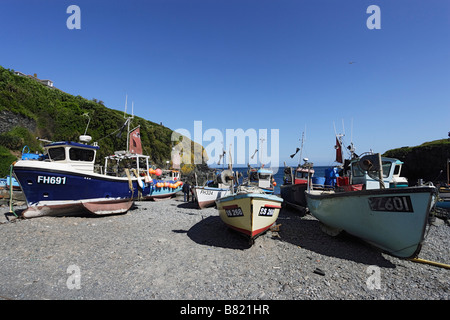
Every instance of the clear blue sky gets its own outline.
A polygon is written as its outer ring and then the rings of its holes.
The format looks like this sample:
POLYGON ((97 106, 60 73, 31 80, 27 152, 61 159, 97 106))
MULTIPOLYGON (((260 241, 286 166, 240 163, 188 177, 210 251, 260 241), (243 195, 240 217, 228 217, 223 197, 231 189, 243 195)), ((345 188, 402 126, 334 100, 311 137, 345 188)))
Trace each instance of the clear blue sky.
POLYGON ((300 144, 299 140, 306 127, 306 138, 303 154, 317 165, 330 165, 334 159, 334 123, 338 132, 342 132, 344 123, 347 144, 352 138, 358 154, 367 151, 383 152, 392 148, 417 145, 427 141, 445 138, 450 130, 450 2, 443 0, 348 0, 344 1, 326 0, 185 0, 105 1, 55 0, 51 1, 1 0, 0 5, 0 65, 29 74, 36 73, 40 79, 52 79, 56 87, 75 95, 102 100, 107 107, 122 110, 128 93, 129 106, 133 100, 136 115, 174 129, 183 128, 193 132, 195 120, 202 121, 204 131, 210 128, 220 129, 225 135, 225 129, 279 129, 279 161, 294 164, 299 160, 288 157, 300 144), (65 9, 73 3, 81 8, 81 29, 69 30, 65 23, 70 16, 65 9), (370 5, 377 5, 381 11, 381 29, 367 29, 366 22, 371 15, 365 12, 370 5))

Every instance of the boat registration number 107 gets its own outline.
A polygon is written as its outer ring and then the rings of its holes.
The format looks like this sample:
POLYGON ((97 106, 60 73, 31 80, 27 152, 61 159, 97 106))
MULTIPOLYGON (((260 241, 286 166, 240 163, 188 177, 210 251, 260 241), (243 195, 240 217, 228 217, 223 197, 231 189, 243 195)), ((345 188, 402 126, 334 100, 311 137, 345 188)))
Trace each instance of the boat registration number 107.
POLYGON ((411 201, 410 196, 389 196, 385 197, 369 197, 369 205, 372 211, 381 211, 402 212, 413 212, 413 209, 411 201))
POLYGON ((66 182, 66 177, 45 176, 44 176, 37 176, 37 183, 50 184, 65 184, 66 182))

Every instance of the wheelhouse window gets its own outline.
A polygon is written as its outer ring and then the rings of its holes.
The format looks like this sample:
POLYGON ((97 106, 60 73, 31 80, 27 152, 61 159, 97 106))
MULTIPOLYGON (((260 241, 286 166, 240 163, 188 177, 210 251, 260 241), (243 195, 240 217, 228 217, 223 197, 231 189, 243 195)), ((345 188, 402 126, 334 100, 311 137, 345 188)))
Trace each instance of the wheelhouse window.
MULTIPOLYGON (((392 163, 387 161, 383 161, 382 163, 383 177, 386 178, 389 176, 392 164, 392 163)), ((352 165, 352 175, 355 177, 360 177, 364 176, 365 171, 362 170, 359 165, 352 165)), ((378 172, 376 171, 369 170, 368 173, 370 175, 374 175, 378 172)))
POLYGON ((360 177, 364 176, 364 172, 360 167, 358 164, 353 164, 352 167, 352 173, 353 177, 360 177))
POLYGON ((307 178, 307 172, 302 171, 298 170, 297 172, 296 170, 296 178, 307 178))
POLYGON ((270 174, 266 174, 260 173, 259 175, 259 179, 264 180, 269 180, 270 178, 270 174))
POLYGON ((383 173, 383 177, 386 178, 389 176, 392 164, 391 162, 383 161, 382 164, 383 173))
POLYGON ((52 161, 61 161, 65 160, 65 151, 64 147, 58 147, 56 148, 49 148, 48 151, 49 156, 52 161))
POLYGON ((91 162, 94 160, 95 152, 94 150, 83 149, 79 148, 70 148, 69 152, 69 156, 70 160, 75 161, 82 161, 91 162))

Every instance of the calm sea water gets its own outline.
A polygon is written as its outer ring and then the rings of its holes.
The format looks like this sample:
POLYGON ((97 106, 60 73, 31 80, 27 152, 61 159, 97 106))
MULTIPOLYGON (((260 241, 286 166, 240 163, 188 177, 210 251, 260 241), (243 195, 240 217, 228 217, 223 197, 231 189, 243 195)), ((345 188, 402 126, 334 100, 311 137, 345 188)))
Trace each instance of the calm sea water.
MULTIPOLYGON (((277 184, 274 191, 275 194, 280 194, 280 187, 283 183, 284 171, 284 167, 280 167, 277 172, 274 176, 275 181, 277 184)), ((325 170, 332 167, 328 166, 314 166, 314 176, 319 177, 324 177, 325 175, 325 170)), ((244 167, 240 168, 233 168, 233 170, 237 171, 243 174, 244 177, 247 177, 247 167, 244 167)))

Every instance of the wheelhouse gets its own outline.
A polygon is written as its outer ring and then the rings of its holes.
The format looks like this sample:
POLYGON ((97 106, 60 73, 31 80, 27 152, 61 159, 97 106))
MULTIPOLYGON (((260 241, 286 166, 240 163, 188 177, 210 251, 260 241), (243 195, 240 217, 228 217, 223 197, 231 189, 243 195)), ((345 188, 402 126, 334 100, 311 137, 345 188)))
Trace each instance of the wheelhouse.
MULTIPOLYGON (((382 157, 382 162, 381 160, 383 176, 383 181, 386 188, 390 188, 407 187, 409 183, 405 177, 400 177, 401 170, 403 162, 397 159, 393 158, 388 158, 382 157)), ((356 160, 351 162, 351 172, 352 184, 364 184, 366 189, 378 189, 379 185, 378 172, 372 171, 366 171, 361 168, 358 160, 356 160)))
POLYGON ((248 172, 248 176, 249 182, 250 183, 259 187, 263 188, 267 188, 271 186, 271 184, 273 173, 271 170, 266 169, 262 168, 258 169, 251 168, 248 172))
POLYGON ((115 176, 123 177, 127 176, 126 169, 130 170, 135 169, 137 174, 148 174, 149 166, 149 156, 141 155, 140 154, 128 153, 124 151, 116 151, 114 155, 109 156, 105 157, 105 174, 115 176))
POLYGON ((79 170, 92 172, 93 171, 96 153, 99 148, 98 146, 93 146, 74 142, 67 141, 63 142, 54 142, 50 144, 44 146, 47 152, 48 157, 47 161, 64 164, 68 164, 75 168, 79 170))

